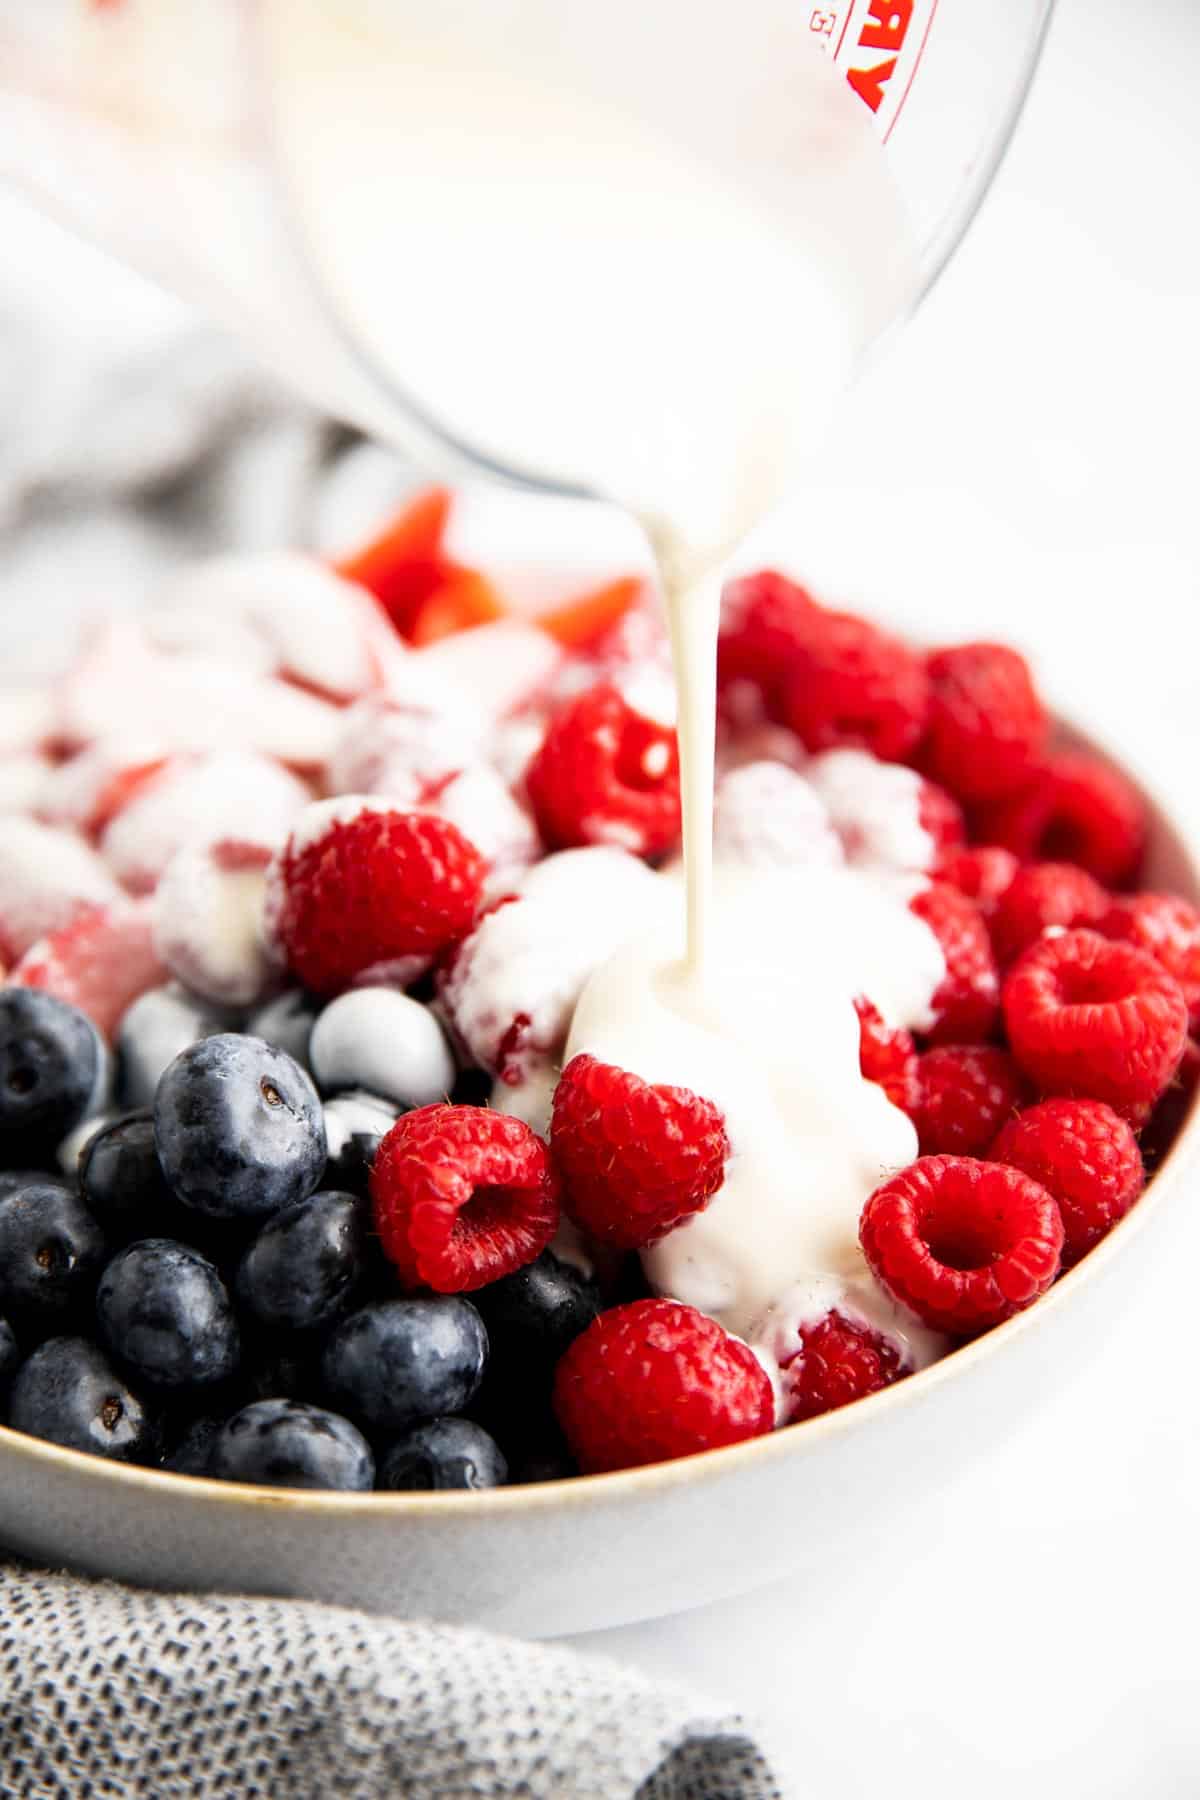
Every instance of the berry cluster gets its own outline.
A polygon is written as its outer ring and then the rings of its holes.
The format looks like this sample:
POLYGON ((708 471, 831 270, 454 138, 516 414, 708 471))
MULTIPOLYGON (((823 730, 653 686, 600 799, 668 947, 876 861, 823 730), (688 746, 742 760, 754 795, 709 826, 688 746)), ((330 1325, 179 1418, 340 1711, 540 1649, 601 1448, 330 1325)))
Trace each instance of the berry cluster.
POLYGON ((1141 798, 1119 771, 1056 740, 1024 660, 1008 647, 975 643, 923 653, 768 571, 729 584, 720 639, 717 850, 758 869, 857 870, 901 893, 932 959, 928 1015, 898 1023, 868 982, 856 997, 859 1070, 910 1123, 916 1159, 881 1182, 858 1221, 861 1271, 834 1296, 827 1271, 779 1269, 780 1283, 815 1277, 770 1357, 676 1297, 649 1292, 640 1257, 714 1205, 740 1149, 715 1098, 564 1051, 586 978, 640 926, 681 832, 676 737, 646 697, 663 678, 663 637, 635 582, 608 587, 534 626, 504 619, 497 593, 440 549, 450 497, 441 495, 338 574, 295 557, 200 570, 162 612, 96 639, 0 776, 0 1212, 0 1407, 7 1424, 70 1448, 208 1478, 342 1490, 477 1487, 620 1469, 730 1444, 878 1393, 914 1368, 907 1333, 968 1340, 1032 1303, 1127 1213, 1182 1122, 1200 1066, 1200 915, 1184 898, 1136 889, 1147 835, 1141 798), (198 620, 218 620, 245 657, 221 669, 187 649, 198 620))

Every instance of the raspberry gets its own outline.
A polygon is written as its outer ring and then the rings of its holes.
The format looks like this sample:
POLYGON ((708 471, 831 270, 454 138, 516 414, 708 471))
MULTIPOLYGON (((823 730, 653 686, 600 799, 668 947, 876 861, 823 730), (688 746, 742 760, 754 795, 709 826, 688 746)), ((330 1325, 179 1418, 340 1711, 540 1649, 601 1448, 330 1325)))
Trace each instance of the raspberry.
POLYGON ((321 994, 337 994, 367 970, 414 956, 431 956, 443 950, 470 929, 487 867, 475 847, 449 822, 430 815, 389 810, 383 802, 346 797, 310 808, 272 869, 271 927, 293 972, 304 985, 321 994))
POLYGON ((937 866, 935 872, 939 880, 950 885, 975 902, 984 918, 989 920, 1020 867, 1018 860, 1010 851, 998 846, 988 845, 951 852, 937 866))
POLYGON ((799 1351, 781 1365, 787 1406, 787 1423, 798 1423, 882 1390, 906 1373, 897 1346, 864 1325, 853 1323, 835 1310, 801 1331, 799 1351))
POLYGON ((931 682, 927 732, 921 753, 921 767, 962 799, 980 800, 1008 793, 1021 785, 1045 744, 1048 722, 1025 661, 1015 650, 999 644, 972 643, 932 652, 925 663, 931 682))
POLYGON ((1077 929, 1035 943, 1009 973, 1003 988, 1003 1008, 1011 1049, 1021 1067, 1046 1095, 1085 1097, 1106 1101, 1123 1116, 1138 1124, 1167 1086, 1181 1058, 1187 1037, 1187 1005, 1177 982, 1148 953, 1125 944, 1112 943, 1091 930, 1077 929))
POLYGON ((440 1293, 471 1292, 532 1262, 551 1240, 559 1222, 558 1184, 546 1147, 527 1125, 508 1115, 477 1107, 437 1103, 403 1115, 381 1141, 369 1180, 375 1220, 383 1249, 407 1287, 427 1286, 440 1293))
POLYGON ((1004 1126, 988 1153, 990 1160, 1017 1168, 1039 1184, 1057 1201, 1064 1226, 1063 1268, 1073 1266, 1129 1210, 1143 1188, 1145 1176, 1141 1154, 1131 1126, 1103 1102, 1078 1099, 1051 1099, 1031 1108, 1004 1126))
POLYGON ((805 589, 778 572, 767 570, 728 582, 723 590, 718 655, 718 684, 722 688, 735 681, 748 681, 761 691, 770 711, 777 712, 782 679, 823 613, 805 589))
POLYGON ((652 1084, 588 1055, 576 1055, 565 1068, 554 1095, 551 1146, 564 1185, 564 1208, 575 1223, 596 1239, 629 1250, 654 1243, 683 1220, 702 1209, 721 1185, 730 1148, 722 1115, 712 1103, 684 1088, 652 1084))
POLYGON ((922 779, 918 799, 918 817, 920 825, 930 838, 934 847, 935 859, 939 861, 966 845, 966 823, 962 808, 946 789, 933 781, 922 779))
POLYGON ((1076 863, 1107 886, 1120 887, 1135 877, 1144 849, 1146 830, 1144 804, 1124 775, 1090 755, 1071 753, 1048 758, 1032 785, 983 809, 976 817, 976 834, 1010 849, 1023 860, 1076 863))
POLYGON ((142 993, 163 983, 168 975, 155 947, 152 909, 147 901, 130 901, 107 907, 90 907, 31 947, 9 976, 13 984, 40 989, 72 1004, 91 1019, 101 1033, 113 1037, 125 1011, 142 993))
POLYGON ((911 900, 909 909, 929 927, 941 946, 947 974, 933 996, 934 1023, 925 1036, 931 1044, 985 1041, 993 1032, 998 1014, 999 979, 987 929, 977 907, 955 888, 937 880, 911 900))
POLYGON ((922 1154, 982 1155, 1002 1125, 1030 1098, 1026 1081, 1007 1051, 988 1045, 947 1045, 927 1051, 918 1062, 919 1101, 914 1115, 922 1154))
POLYGON ((928 680, 919 657, 903 644, 862 619, 846 613, 824 612, 791 662, 782 691, 782 716, 812 752, 843 746, 865 748, 884 761, 901 761, 915 748, 924 730, 928 701, 928 680))
POLYGON ((654 1463, 729 1445, 772 1430, 775 1402, 769 1377, 750 1349, 697 1309, 665 1299, 644 1299, 603 1312, 570 1346, 556 1368, 553 1409, 582 1472, 597 1473, 654 1463))
POLYGON ((1027 1307, 1050 1286, 1059 1269, 1064 1230, 1056 1201, 1039 1185, 1017 1169, 964 1157, 924 1157, 882 1185, 867 1202, 860 1221, 860 1243, 869 1266, 892 1295, 933 1328, 960 1337, 977 1335, 1027 1307))
POLYGON ((874 1005, 861 995, 854 1001, 860 1024, 860 1070, 863 1078, 882 1086, 892 1104, 910 1116, 915 1112, 919 1091, 917 1075, 918 1060, 913 1037, 906 1029, 889 1027, 874 1005))
POLYGON ((1104 914, 1096 922, 1096 929, 1109 940, 1127 942, 1147 952, 1178 981, 1188 1005, 1192 1030, 1200 1029, 1200 912, 1183 899, 1155 893, 1140 893, 1113 900, 1104 914))
POLYGON ((1019 870, 998 902, 989 925, 997 960, 1003 968, 1012 962, 1048 928, 1093 925, 1104 915, 1110 898, 1090 874, 1072 864, 1051 862, 1029 865, 1019 870))
POLYGON ((612 684, 599 684, 568 704, 553 721, 526 774, 526 786, 542 836, 554 849, 602 843, 617 846, 643 856, 657 856, 672 848, 680 834, 679 764, 675 733, 632 709, 612 684))

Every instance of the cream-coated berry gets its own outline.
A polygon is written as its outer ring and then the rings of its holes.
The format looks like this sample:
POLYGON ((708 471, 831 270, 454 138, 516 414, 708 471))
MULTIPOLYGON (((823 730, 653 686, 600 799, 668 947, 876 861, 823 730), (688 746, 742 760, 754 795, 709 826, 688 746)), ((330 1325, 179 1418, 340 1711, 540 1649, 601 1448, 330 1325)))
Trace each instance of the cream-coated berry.
POLYGON ((447 1098, 455 1082, 455 1063, 442 1028, 430 1010, 401 992, 385 987, 365 987, 347 992, 325 1008, 313 1027, 308 1050, 316 1083, 327 1093, 358 1087, 404 1106, 419 1107, 447 1098))

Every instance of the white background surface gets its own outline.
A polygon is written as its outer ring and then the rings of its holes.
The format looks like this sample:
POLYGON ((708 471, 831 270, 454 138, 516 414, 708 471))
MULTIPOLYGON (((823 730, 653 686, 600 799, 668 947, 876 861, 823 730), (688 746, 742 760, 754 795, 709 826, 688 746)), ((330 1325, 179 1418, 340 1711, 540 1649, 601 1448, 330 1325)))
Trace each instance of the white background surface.
MULTIPOLYGON (((852 401, 815 492, 771 533, 799 570, 935 635, 1000 631, 1030 646, 1050 688, 1116 728, 1155 770, 1171 769, 1186 800, 1200 763, 1200 500, 1195 439, 1200 410, 1200 9, 1195 0, 1062 0, 1044 65, 1008 164, 965 246, 890 361, 852 401)), ((1167 1800, 1200 1794, 1200 1396, 1200 1322, 1194 1297, 1200 1246, 1200 1191, 1194 1215, 1178 1215, 1135 1302, 1112 1319, 1111 1339, 1080 1377, 1044 1370, 1051 1393, 1037 1420, 1024 1419, 1021 1395, 995 1424, 995 1451, 894 1535, 881 1489, 878 1532, 857 1563, 689 1615, 576 1640, 662 1675, 681 1677, 760 1718, 792 1800, 1001 1800, 1167 1800)))

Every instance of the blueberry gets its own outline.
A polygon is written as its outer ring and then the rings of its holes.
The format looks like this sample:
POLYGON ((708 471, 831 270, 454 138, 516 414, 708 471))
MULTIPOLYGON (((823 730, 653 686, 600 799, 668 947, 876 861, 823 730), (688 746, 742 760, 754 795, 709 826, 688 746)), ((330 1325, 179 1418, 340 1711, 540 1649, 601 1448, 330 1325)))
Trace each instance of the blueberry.
POLYGON ((14 1429, 68 1448, 127 1462, 153 1460, 158 1444, 153 1420, 137 1396, 123 1382, 94 1343, 79 1337, 54 1337, 33 1352, 15 1376, 10 1397, 9 1422, 14 1429))
POLYGON ((399 1115, 399 1109, 391 1102, 361 1090, 349 1090, 328 1101, 324 1109, 328 1154, 325 1179, 328 1186, 358 1193, 366 1193, 371 1168, 379 1145, 399 1115))
POLYGON ((269 1220, 249 1247, 239 1267, 235 1286, 240 1302, 262 1325, 285 1331, 304 1331, 326 1326, 347 1311, 362 1280, 366 1263, 371 1219, 369 1202, 345 1192, 322 1191, 292 1204, 269 1220))
POLYGON ((400 1433, 421 1420, 463 1410, 477 1390, 487 1357, 487 1334, 476 1308, 457 1295, 399 1299, 366 1306, 337 1326, 325 1348, 321 1371, 330 1397, 369 1430, 400 1433))
POLYGON ((214 1217, 266 1218, 313 1191, 320 1182, 327 1154, 322 1108, 310 1078, 293 1059, 257 1038, 219 1033, 185 1048, 164 1073, 155 1099, 154 1118, 159 1159, 170 1187, 185 1204, 214 1217))
POLYGON ((178 984, 171 984, 144 992, 123 1014, 117 1037, 117 1091, 123 1105, 129 1108, 151 1107, 159 1080, 173 1059, 190 1044, 212 1034, 230 1029, 231 1016, 194 997, 178 984))
POLYGON ((569 1346, 600 1313, 600 1298, 597 1284, 547 1250, 530 1264, 474 1293, 473 1300, 487 1327, 491 1357, 491 1373, 498 1378, 534 1382, 549 1387, 556 1364, 569 1346))
POLYGON ((34 989, 14 987, 0 990, 0 1161, 10 1167, 49 1160, 60 1142, 94 1106, 105 1082, 108 1055, 94 1026, 81 1012, 59 999, 34 989))
POLYGON ((292 1488, 367 1491, 374 1485, 374 1462, 368 1443, 348 1420, 321 1408, 300 1401, 275 1398, 254 1402, 226 1422, 215 1438, 210 1455, 210 1472, 218 1479, 292 1488))
POLYGON ((193 1388, 226 1380, 235 1371, 239 1356, 239 1335, 229 1296, 215 1268, 197 1250, 163 1237, 135 1242, 112 1259, 101 1278, 95 1307, 101 1336, 111 1353, 148 1385, 161 1389, 193 1388))
POLYGON ((15 1333, 6 1319, 0 1316, 0 1395, 4 1392, 20 1361, 20 1357, 15 1333))
POLYGON ((209 1475, 213 1445, 224 1421, 210 1415, 201 1415, 190 1420, 181 1432, 177 1432, 163 1459, 163 1466, 173 1473, 201 1476, 209 1475))
POLYGON ((508 1479, 507 1464, 496 1442, 480 1426, 460 1417, 436 1418, 413 1429, 389 1450, 379 1469, 378 1486, 390 1490, 434 1490, 457 1489, 479 1490, 503 1485, 508 1479))
POLYGON ((304 1068, 309 1068, 309 1041, 319 1006, 306 992, 297 989, 288 991, 254 1011, 248 1019, 246 1028, 249 1033, 262 1039, 290 1056, 304 1068))
POLYGON ((42 1336, 89 1309, 107 1252, 104 1235, 82 1199, 62 1182, 37 1176, 0 1197, 0 1303, 9 1315, 38 1328, 42 1336))
POLYGON ((104 1127, 87 1145, 79 1162, 79 1180, 86 1202, 114 1245, 164 1233, 167 1220, 172 1220, 177 1208, 158 1162, 152 1115, 148 1112, 130 1114, 104 1127))

